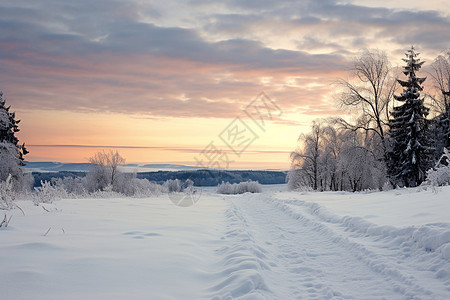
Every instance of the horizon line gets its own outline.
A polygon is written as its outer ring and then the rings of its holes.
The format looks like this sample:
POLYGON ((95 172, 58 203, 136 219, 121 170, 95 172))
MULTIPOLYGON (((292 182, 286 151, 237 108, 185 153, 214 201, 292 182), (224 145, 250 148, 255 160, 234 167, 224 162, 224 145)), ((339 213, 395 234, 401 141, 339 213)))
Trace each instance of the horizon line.
MULTIPOLYGON (((62 148, 90 148, 121 149, 160 149, 172 151, 176 151, 198 153, 204 151, 205 147, 202 148, 204 149, 188 147, 164 146, 134 146, 102 145, 97 145, 65 144, 67 145, 61 144, 48 145, 44 144, 29 144, 25 146, 32 147, 39 147, 62 148)), ((250 150, 245 151, 245 153, 250 154, 259 154, 257 153, 266 154, 273 154, 277 153, 282 154, 289 154, 293 151, 279 150, 250 150)), ((235 153, 230 149, 220 149, 221 152, 230 153, 235 153)))

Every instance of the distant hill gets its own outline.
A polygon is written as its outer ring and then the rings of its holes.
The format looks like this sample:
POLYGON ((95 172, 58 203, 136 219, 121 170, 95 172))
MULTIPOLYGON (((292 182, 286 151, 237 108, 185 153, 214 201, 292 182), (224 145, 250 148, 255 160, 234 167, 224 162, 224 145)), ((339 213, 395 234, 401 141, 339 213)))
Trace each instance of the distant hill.
MULTIPOLYGON (((32 172, 38 172, 42 173, 47 172, 88 172, 91 164, 89 163, 72 163, 50 162, 30 162, 26 161, 25 164, 26 164, 25 169, 32 172)), ((199 167, 189 166, 174 164, 146 164, 142 165, 136 164, 127 164, 119 166, 123 172, 140 172, 163 171, 168 171, 191 170, 196 170, 200 169, 199 167)))
POLYGON ((89 169, 91 163, 71 163, 49 162, 31 162, 25 161, 25 169, 34 172, 58 172, 62 171, 77 172, 87 172, 89 169))
POLYGON ((200 169, 199 167, 182 165, 172 164, 147 164, 140 166, 143 168, 150 168, 154 169, 158 168, 162 170, 165 169, 170 169, 189 170, 195 170, 200 169))

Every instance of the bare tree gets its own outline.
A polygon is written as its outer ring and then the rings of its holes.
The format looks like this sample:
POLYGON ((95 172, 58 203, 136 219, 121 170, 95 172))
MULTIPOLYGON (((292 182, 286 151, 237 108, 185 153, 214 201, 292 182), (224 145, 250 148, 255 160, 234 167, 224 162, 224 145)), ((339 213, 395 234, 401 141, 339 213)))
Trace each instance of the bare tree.
POLYGON ((434 110, 439 113, 448 113, 450 110, 450 49, 445 55, 439 55, 434 61, 431 66, 433 70, 431 74, 434 84, 435 89, 439 92, 437 96, 430 95, 432 99, 432 106, 434 110))
POLYGON ((320 123, 313 122, 311 133, 306 135, 304 134, 300 135, 299 139, 298 139, 300 143, 304 144, 304 148, 291 153, 292 168, 298 170, 306 175, 310 182, 314 190, 317 190, 319 186, 319 160, 321 152, 322 133, 323 133, 320 123))
POLYGON ((94 180, 95 184, 94 190, 98 189, 103 190, 106 186, 110 185, 114 185, 115 182, 119 173, 118 169, 119 165, 125 163, 125 158, 122 157, 117 150, 107 152, 103 151, 97 153, 88 160, 93 166, 93 167, 89 174, 92 180, 94 180))
POLYGON ((389 116, 389 104, 392 99, 395 90, 396 82, 392 75, 390 63, 385 53, 378 50, 365 50, 354 62, 352 70, 356 79, 355 83, 345 80, 340 80, 340 84, 344 87, 344 91, 341 96, 340 101, 344 106, 357 107, 362 112, 356 124, 351 124, 344 120, 340 122, 347 128, 355 131, 358 130, 371 131, 380 137, 385 156, 386 150, 386 128, 388 124, 389 116))
POLYGON ((370 188, 380 188, 386 179, 384 172, 384 168, 379 168, 379 162, 373 152, 370 144, 371 138, 375 133, 368 133, 346 130, 342 136, 342 143, 337 163, 341 181, 342 190, 357 191, 370 188))
POLYGON ((345 134, 348 130, 343 130, 335 127, 337 121, 333 120, 329 120, 331 124, 329 124, 323 128, 324 151, 323 156, 322 162, 325 166, 322 176, 328 184, 328 189, 336 191, 337 190, 342 189, 343 185, 342 181, 343 175, 343 171, 338 169, 338 164, 339 158, 341 154, 341 150, 346 139, 345 134))
POLYGON ((292 165, 287 177, 289 189, 294 189, 308 187, 318 191, 335 190, 343 190, 356 191, 364 189, 381 188, 386 181, 385 165, 383 161, 379 159, 380 155, 375 148, 379 148, 379 137, 373 132, 345 129, 332 119, 313 122, 310 133, 301 135, 299 139, 299 146, 296 151, 291 153, 292 165), (374 145, 374 140, 378 141, 374 145))
POLYGON ((436 159, 442 155, 443 149, 450 147, 450 49, 445 55, 439 55, 434 61, 431 66, 434 72, 430 73, 434 86, 434 90, 437 94, 428 94, 429 98, 431 98, 431 107, 437 115, 434 119, 433 126, 434 145, 436 149, 435 154, 436 159))

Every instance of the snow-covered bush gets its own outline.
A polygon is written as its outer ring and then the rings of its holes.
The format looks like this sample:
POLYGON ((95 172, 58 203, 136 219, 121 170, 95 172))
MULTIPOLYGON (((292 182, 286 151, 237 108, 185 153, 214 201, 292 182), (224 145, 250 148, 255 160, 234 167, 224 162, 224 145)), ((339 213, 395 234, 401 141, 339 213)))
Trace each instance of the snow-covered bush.
POLYGON ((65 199, 63 198, 68 198, 68 194, 66 190, 65 191, 64 186, 56 184, 52 184, 52 182, 46 181, 41 181, 41 187, 35 188, 36 192, 36 193, 33 200, 36 206, 40 203, 51 203, 56 200, 65 199))
POLYGON ((87 174, 85 180, 86 180, 85 184, 85 188, 86 188, 88 192, 92 193, 96 191, 101 191, 103 190, 110 184, 108 172, 106 168, 102 166, 98 165, 92 165, 91 169, 90 170, 87 174))
POLYGON ((449 185, 450 183, 450 151, 444 148, 444 153, 440 159, 436 167, 427 171, 427 178, 426 183, 427 183, 433 186, 438 186, 449 185), (444 159, 448 165, 443 164, 444 159))
POLYGON ((260 193, 262 192, 262 188, 260 184, 256 181, 249 181, 242 184, 245 186, 245 190, 244 192, 256 193, 260 193))
POLYGON ((136 173, 122 173, 117 176, 113 186, 113 191, 120 193, 127 196, 142 197, 150 196, 159 195, 165 191, 166 189, 163 187, 146 179, 142 179, 136 178, 136 173))
POLYGON ((192 190, 194 185, 194 182, 190 179, 186 179, 188 180, 184 180, 186 181, 184 182, 182 187, 184 191, 188 190, 192 190))
POLYGON ((135 194, 135 191, 136 187, 133 181, 135 178, 136 180, 136 175, 132 173, 122 173, 117 176, 117 177, 112 187, 114 191, 123 194, 127 196, 131 196, 135 194))
POLYGON ((165 181, 163 185, 167 190, 169 192, 181 192, 182 190, 182 182, 178 179, 173 179, 175 180, 170 179, 166 181, 165 181))
POLYGON ((69 197, 77 198, 82 197, 84 197, 88 195, 88 193, 86 185, 86 178, 77 177, 73 177, 67 176, 69 177, 59 178, 52 178, 51 183, 56 186, 61 186, 67 193, 69 197))
POLYGON ((12 177, 10 174, 5 181, 0 181, 0 209, 4 210, 8 210, 12 208, 13 208, 13 202, 15 198, 15 193, 13 189, 12 177))
POLYGON ((173 193, 174 192, 192 192, 194 188, 194 183, 191 179, 187 179, 183 182, 182 180, 177 179, 171 180, 173 179, 169 179, 164 182, 162 186, 165 192, 173 193))
POLYGON ((233 185, 228 182, 222 182, 222 183, 218 185, 217 189, 217 193, 222 194, 233 194, 233 185))
POLYGON ((118 198, 122 196, 123 196, 123 194, 113 191, 113 187, 112 185, 108 185, 102 190, 97 190, 89 195, 88 197, 93 198, 118 198))
POLYGON ((95 168, 90 171, 91 176, 87 175, 86 177, 75 177, 53 178, 49 181, 41 181, 41 186, 35 189, 33 200, 35 204, 44 203, 50 203, 56 200, 66 198, 103 198, 132 197, 141 197, 158 196, 164 193, 176 193, 180 192, 191 193, 195 193, 192 180, 188 179, 184 181, 178 179, 172 180, 168 180, 161 185, 145 179, 136 178, 137 173, 117 173, 113 184, 107 184, 101 179, 105 176, 96 176, 96 171, 102 172, 102 168, 95 170, 95 168), (96 181, 98 178, 102 182, 96 181))
POLYGON ((288 171, 286 179, 287 183, 288 190, 293 191, 295 190, 300 191, 311 191, 313 190, 309 183, 306 179, 306 175, 302 174, 303 170, 293 168, 288 171))
POLYGON ((387 181, 383 184, 382 188, 382 191, 389 191, 393 189, 393 188, 392 184, 388 181, 387 181))
POLYGON ((11 182, 13 185, 14 191, 19 192, 29 191, 31 187, 34 180, 30 173, 24 173, 21 167, 20 153, 18 149, 14 144, 7 142, 0 142, 0 182, 6 181, 6 179, 11 175, 11 182))
POLYGON ((443 166, 445 167, 441 167, 434 169, 430 169, 427 173, 427 182, 433 186, 438 186, 449 185, 450 183, 450 167, 448 166, 443 166))
MULTIPOLYGON (((33 196, 35 203, 47 203, 58 199, 67 198, 107 198, 128 196, 129 197, 139 197, 154 196, 168 192, 167 183, 166 186, 161 185, 151 182, 146 179, 142 179, 136 178, 136 173, 118 173, 113 185, 101 183, 103 187, 99 188, 99 182, 94 180, 103 178, 97 176, 53 178, 49 181, 41 182, 41 187, 35 188, 35 192, 33 196)), ((178 185, 171 183, 174 189, 179 185, 181 191, 189 186, 188 181, 184 183, 178 180, 178 185)), ((91 174, 93 174, 91 169, 91 174)))
POLYGON ((231 184, 228 182, 223 182, 217 186, 217 193, 224 194, 242 194, 247 192, 254 193, 261 193, 262 189, 260 184, 256 181, 253 181, 249 180, 251 181, 236 183, 231 184))
POLYGON ((132 183, 135 188, 133 196, 137 197, 158 196, 167 191, 165 189, 163 186, 145 179, 142 179, 136 178, 134 179, 133 179, 132 183))
MULTIPOLYGON (((12 180, 12 176, 11 175, 4 181, 0 181, 0 210, 8 210, 16 208, 18 209, 25 215, 24 211, 13 201, 17 199, 17 198, 21 196, 22 193, 17 192, 14 188, 14 184, 12 180)), ((6 214, 5 217, 2 223, 3 223, 3 227, 7 227, 10 220, 10 217, 8 220, 6 214)))

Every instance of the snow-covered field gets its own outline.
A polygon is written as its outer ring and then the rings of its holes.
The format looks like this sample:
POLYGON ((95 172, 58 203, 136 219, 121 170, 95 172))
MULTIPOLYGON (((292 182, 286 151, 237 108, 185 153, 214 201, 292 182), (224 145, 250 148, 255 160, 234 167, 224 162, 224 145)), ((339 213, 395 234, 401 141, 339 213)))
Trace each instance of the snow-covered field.
POLYGON ((438 193, 416 189, 405 189, 375 193, 311 193, 287 192, 284 185, 265 186, 263 194, 219 195, 212 189, 203 189, 200 201, 191 207, 176 207, 166 195, 152 198, 90 199, 63 200, 37 206, 28 201, 18 201, 19 206, 25 211, 25 216, 18 210, 5 212, 12 217, 9 227, 0 229, 0 299, 234 299, 238 298, 247 299, 450 299, 450 187, 443 187, 438 193))

